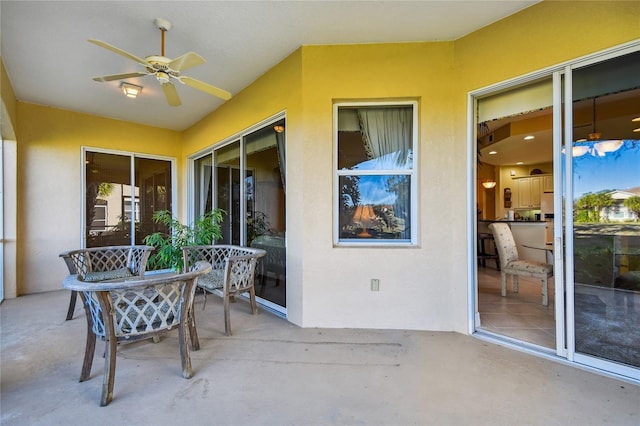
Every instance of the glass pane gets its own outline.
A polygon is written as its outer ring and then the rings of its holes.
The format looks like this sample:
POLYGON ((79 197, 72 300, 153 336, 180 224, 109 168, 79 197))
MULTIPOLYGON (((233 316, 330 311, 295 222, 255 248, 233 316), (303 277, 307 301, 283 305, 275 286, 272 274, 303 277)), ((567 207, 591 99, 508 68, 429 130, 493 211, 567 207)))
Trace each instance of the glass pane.
POLYGON ((153 214, 157 211, 167 210, 172 212, 171 171, 171 161, 135 157, 135 197, 125 199, 125 215, 129 220, 133 217, 135 221, 135 244, 144 244, 145 237, 155 232, 168 232, 166 226, 153 222, 153 214))
POLYGON ((240 162, 240 142, 238 141, 215 150, 216 179, 216 207, 225 211, 221 227, 222 237, 218 243, 223 244, 240 244, 240 176, 239 172, 240 162))
POLYGON ((369 107, 349 108, 341 107, 338 111, 338 169, 377 170, 383 170, 412 169, 412 149, 413 139, 412 130, 413 110, 412 106, 391 106, 389 107, 369 107))
POLYGON ((360 176, 351 175, 347 176, 340 176, 339 181, 340 200, 339 213, 340 240, 356 239, 354 240, 371 239, 407 240, 411 237, 409 229, 410 219, 410 175, 368 175, 360 176))
POLYGON ((573 78, 575 86, 573 107, 574 123, 574 146, 573 150, 574 226, 575 333, 575 347, 577 352, 620 363, 640 367, 640 241, 640 224, 637 217, 640 212, 640 143, 638 136, 640 96, 637 77, 640 73, 640 52, 574 71, 573 78))
POLYGON ((195 204, 195 211, 197 216, 200 216, 211 211, 212 209, 213 180, 212 169, 212 157, 210 153, 209 155, 196 160, 194 166, 194 172, 195 204))
POLYGON ((125 212, 125 204, 128 199, 130 206, 133 194, 130 180, 131 174, 131 158, 127 156, 92 152, 87 152, 85 156, 86 178, 85 186, 86 194, 86 247, 96 247, 131 244, 131 211, 125 212))
POLYGON ((246 167, 245 177, 246 227, 247 246, 265 249, 268 255, 261 259, 257 275, 256 294, 262 298, 286 308, 286 258, 285 235, 285 189, 284 162, 285 156, 284 119, 248 135, 245 139, 246 167))
POLYGON ((514 240, 519 260, 552 263, 551 253, 545 243, 553 241, 553 193, 554 189, 553 138, 553 89, 551 75, 480 99, 477 104, 477 155, 475 184, 477 228, 475 242, 477 273, 477 309, 480 319, 476 324, 476 328, 547 348, 556 348, 555 289, 556 278, 548 278, 546 307, 541 297, 541 279, 521 275, 517 277, 519 285, 518 291, 513 290, 514 276, 507 276, 507 288, 503 298, 501 288, 502 274, 497 247, 490 225, 497 221, 507 223, 514 240))

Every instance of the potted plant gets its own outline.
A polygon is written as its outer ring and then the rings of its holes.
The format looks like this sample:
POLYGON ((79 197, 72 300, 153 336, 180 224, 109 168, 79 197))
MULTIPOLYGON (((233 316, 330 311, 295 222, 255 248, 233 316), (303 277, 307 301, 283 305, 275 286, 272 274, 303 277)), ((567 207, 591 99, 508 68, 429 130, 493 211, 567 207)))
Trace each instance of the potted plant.
POLYGON ((145 237, 145 244, 155 247, 155 251, 149 258, 150 269, 163 269, 170 268, 180 272, 184 269, 182 247, 194 245, 209 245, 222 236, 220 226, 223 219, 224 210, 215 209, 210 212, 198 217, 191 226, 180 223, 168 210, 156 211, 153 215, 154 222, 165 225, 168 233, 156 232, 145 237))

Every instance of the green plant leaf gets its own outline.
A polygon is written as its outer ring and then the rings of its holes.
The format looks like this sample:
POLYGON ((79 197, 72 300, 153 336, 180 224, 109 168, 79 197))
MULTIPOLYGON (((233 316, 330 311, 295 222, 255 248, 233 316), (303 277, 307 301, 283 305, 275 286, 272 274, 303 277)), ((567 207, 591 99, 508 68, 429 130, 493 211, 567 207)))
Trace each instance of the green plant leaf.
POLYGON ((183 271, 183 261, 182 248, 191 245, 210 245, 222 237, 220 226, 225 212, 220 209, 216 209, 197 218, 191 226, 183 224, 177 219, 172 216, 171 212, 165 210, 154 212, 153 217, 154 222, 165 225, 170 233, 156 232, 145 237, 145 243, 156 249, 149 259, 150 269, 164 269, 171 268, 179 271, 183 271))

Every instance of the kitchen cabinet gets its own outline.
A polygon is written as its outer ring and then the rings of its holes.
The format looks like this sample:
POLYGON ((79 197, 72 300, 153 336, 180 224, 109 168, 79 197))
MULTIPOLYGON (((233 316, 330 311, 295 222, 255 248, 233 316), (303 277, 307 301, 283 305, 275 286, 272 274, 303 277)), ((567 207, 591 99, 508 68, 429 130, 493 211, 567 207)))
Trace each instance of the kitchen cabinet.
POLYGON ((542 192, 554 192, 554 185, 553 176, 554 175, 551 174, 547 175, 543 175, 542 177, 543 181, 542 186, 542 192))
POLYGON ((552 175, 538 175, 519 178, 514 178, 515 196, 515 208, 540 208, 540 200, 542 192, 551 192, 553 189, 553 179, 552 175), (551 191, 546 190, 550 184, 551 191))

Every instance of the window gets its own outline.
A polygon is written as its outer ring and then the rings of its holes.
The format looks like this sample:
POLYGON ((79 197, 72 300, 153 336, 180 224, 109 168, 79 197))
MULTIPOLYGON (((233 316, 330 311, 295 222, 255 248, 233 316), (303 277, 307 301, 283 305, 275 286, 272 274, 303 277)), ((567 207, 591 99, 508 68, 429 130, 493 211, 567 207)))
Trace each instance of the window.
POLYGON ((400 102, 393 104, 370 103, 352 104, 335 104, 334 109, 334 121, 337 125, 336 146, 336 223, 335 240, 337 244, 387 243, 392 244, 415 244, 416 236, 416 167, 413 161, 417 144, 417 102, 400 102))
POLYGON ((172 210, 172 186, 173 160, 165 158, 144 158, 136 154, 108 152, 84 149, 85 174, 84 187, 86 209, 84 213, 85 218, 84 235, 86 247, 97 247, 115 245, 144 244, 144 237, 157 231, 166 232, 166 227, 153 222, 153 213, 162 210, 172 210))

